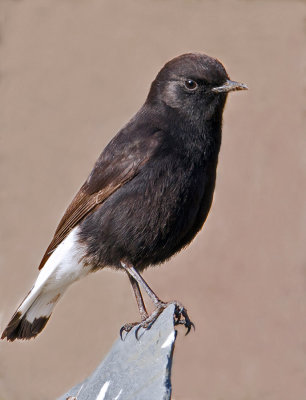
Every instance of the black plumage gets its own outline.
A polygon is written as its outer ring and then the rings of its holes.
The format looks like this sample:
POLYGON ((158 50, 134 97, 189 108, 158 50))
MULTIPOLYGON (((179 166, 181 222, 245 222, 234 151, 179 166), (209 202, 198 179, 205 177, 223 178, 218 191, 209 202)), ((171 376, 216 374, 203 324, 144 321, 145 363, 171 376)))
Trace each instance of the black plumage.
MULTIPOLYGON (((221 141, 222 115, 228 91, 246 89, 245 85, 230 80, 222 64, 217 60, 202 54, 184 54, 168 62, 158 74, 151 86, 148 97, 139 111, 105 148, 96 163, 89 177, 75 197, 61 221, 40 265, 41 269, 51 255, 74 227, 78 226, 78 241, 85 249, 85 265, 90 267, 92 271, 108 266, 119 269, 124 268, 130 276, 142 319, 142 326, 147 327, 165 306, 138 275, 146 267, 164 262, 189 243, 201 228, 211 207, 216 178, 216 171, 221 141), (147 313, 141 295, 139 284, 149 293, 157 308, 150 318, 147 313)), ((191 325, 185 309, 177 306, 176 313, 177 321, 186 325, 189 330, 191 325)), ((4 336, 16 337, 16 333, 7 332, 4 336)), ((123 329, 129 330, 134 324, 126 324, 123 329)))
POLYGON ((207 56, 196 54, 186 54, 171 61, 164 67, 152 84, 148 97, 143 107, 106 147, 97 162, 87 182, 86 191, 93 193, 106 185, 106 180, 113 182, 129 168, 142 163, 135 170, 132 178, 109 197, 80 223, 80 237, 88 246, 88 254, 93 257, 96 267, 107 265, 121 268, 120 261, 126 259, 140 271, 145 267, 163 262, 189 243, 201 228, 210 209, 215 185, 217 163, 221 140, 222 114, 226 98, 226 92, 215 93, 210 90, 223 85, 228 79, 226 71, 219 62, 207 56), (187 80, 196 82, 199 87, 189 89, 186 85, 187 80), (105 170, 109 171, 105 177, 105 170))

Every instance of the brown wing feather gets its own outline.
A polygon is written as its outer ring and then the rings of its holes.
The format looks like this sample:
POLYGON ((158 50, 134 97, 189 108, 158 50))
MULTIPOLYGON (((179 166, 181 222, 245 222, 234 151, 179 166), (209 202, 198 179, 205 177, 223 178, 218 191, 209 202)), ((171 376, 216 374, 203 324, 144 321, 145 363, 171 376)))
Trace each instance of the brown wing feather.
POLYGON ((44 255, 39 266, 39 270, 43 267, 50 256, 56 248, 66 237, 69 233, 85 216, 94 211, 95 207, 104 202, 109 196, 134 177, 141 166, 147 162, 158 143, 158 137, 151 136, 146 142, 139 146, 139 142, 136 141, 126 148, 124 153, 119 147, 117 150, 121 151, 119 157, 114 157, 113 151, 104 151, 98 160, 92 173, 76 195, 67 209, 57 228, 53 238, 44 255))
POLYGON ((63 216, 57 228, 54 236, 43 257, 39 266, 39 269, 41 269, 57 246, 61 243, 73 228, 87 215, 94 210, 96 206, 100 204, 125 183, 134 176, 133 169, 131 169, 124 179, 116 184, 109 185, 98 192, 94 195, 88 195, 82 188, 77 194, 63 216))

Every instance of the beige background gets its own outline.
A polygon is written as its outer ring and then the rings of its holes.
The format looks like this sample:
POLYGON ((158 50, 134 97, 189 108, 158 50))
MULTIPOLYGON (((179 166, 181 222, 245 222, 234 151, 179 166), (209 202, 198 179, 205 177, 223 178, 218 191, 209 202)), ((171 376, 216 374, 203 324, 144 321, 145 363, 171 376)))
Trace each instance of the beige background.
MULTIPOLYGON (((306 90, 306 1, 214 0, 103 0, 0 0, 0 161, 1 165, 0 268, 0 325, 1 331, 37 276, 37 265, 65 208, 87 175, 100 152, 110 139, 136 111, 144 100, 151 82, 162 65, 176 55, 191 51, 200 51, 219 58, 225 65, 232 79, 248 83, 250 91, 230 95, 224 116, 223 138, 214 203, 205 227, 190 247, 161 267, 146 272, 145 277, 163 299, 178 299, 185 304, 196 324, 196 331, 185 338, 180 328, 175 355, 173 382, 175 400, 300 400, 306 398, 306 285, 305 276, 306 186, 305 110, 306 90)), ((43 333, 36 339, 29 342, 0 343, 0 400, 28 399, 35 400, 53 399, 92 371, 117 337, 121 324, 138 318, 135 302, 125 274, 103 271, 75 285, 65 295, 43 333)))

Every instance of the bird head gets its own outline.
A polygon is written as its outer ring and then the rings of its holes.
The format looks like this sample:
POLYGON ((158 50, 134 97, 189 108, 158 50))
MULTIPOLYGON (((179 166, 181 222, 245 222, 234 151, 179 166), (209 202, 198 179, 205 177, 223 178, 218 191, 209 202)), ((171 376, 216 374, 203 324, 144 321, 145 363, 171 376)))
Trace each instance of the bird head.
POLYGON ((216 112, 223 110, 227 95, 230 91, 243 90, 248 89, 245 84, 237 82, 231 80, 222 64, 217 60, 204 54, 194 53, 188 53, 177 57, 168 62, 160 71, 152 84, 147 101, 152 102, 161 102, 171 108, 176 110, 180 114, 192 118, 211 119, 216 112))

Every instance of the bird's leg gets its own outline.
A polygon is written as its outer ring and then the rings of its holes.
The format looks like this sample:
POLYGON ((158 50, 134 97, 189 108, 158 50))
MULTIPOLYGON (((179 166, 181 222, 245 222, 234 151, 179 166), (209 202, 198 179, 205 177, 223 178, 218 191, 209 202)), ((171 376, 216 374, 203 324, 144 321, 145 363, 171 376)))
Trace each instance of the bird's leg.
POLYGON ((139 311, 141 316, 141 320, 146 320, 148 317, 148 315, 143 299, 139 286, 137 282, 132 276, 128 274, 135 296, 139 311))
POLYGON ((134 267, 133 265, 126 262, 121 262, 122 267, 126 270, 126 271, 136 282, 142 286, 142 287, 146 292, 156 306, 158 306, 162 303, 163 303, 148 285, 146 282, 139 273, 134 267))
MULTIPOLYGON (((145 321, 148 317, 148 315, 143 299, 139 286, 137 282, 132 276, 128 274, 129 279, 131 283, 135 296, 138 307, 141 317, 141 321, 145 321)), ((121 327, 120 332, 120 337, 122 338, 123 331, 129 332, 133 327, 139 324, 139 322, 133 322, 131 323, 127 323, 121 327)))
MULTIPOLYGON (((151 315, 144 319, 142 317, 142 321, 139 325, 139 327, 147 328, 150 328, 157 318, 162 312, 169 304, 175 304, 175 325, 179 324, 183 324, 187 329, 186 335, 194 325, 190 320, 188 316, 187 311, 182 305, 177 302, 172 302, 166 303, 160 300, 159 298, 153 291, 132 264, 126 262, 121 261, 121 265, 129 275, 135 294, 141 316, 143 316, 141 309, 139 305, 139 300, 146 313, 142 297, 140 290, 139 285, 144 289, 155 305, 156 307, 155 311, 151 315), (183 320, 181 319, 183 316, 183 320)), ((121 329, 120 333, 121 335, 123 330, 126 330, 124 325, 121 329)), ((138 332, 138 328, 136 332, 136 337, 138 332)))

